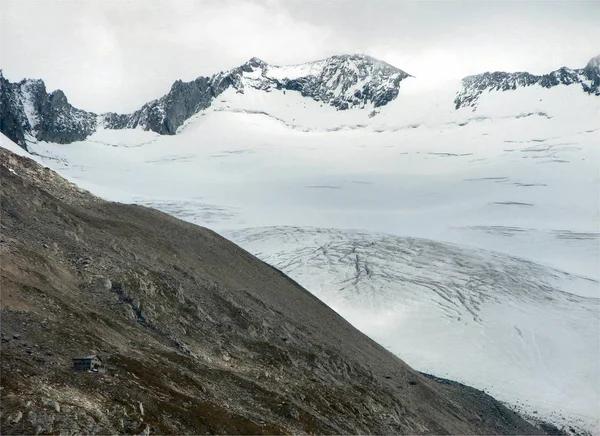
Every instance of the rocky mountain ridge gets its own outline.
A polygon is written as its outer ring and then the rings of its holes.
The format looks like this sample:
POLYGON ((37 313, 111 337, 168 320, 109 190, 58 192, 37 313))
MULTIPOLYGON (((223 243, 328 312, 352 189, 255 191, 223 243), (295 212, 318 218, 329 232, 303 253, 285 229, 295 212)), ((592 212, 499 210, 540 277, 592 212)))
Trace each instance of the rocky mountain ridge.
POLYGON ((67 143, 85 139, 99 127, 112 129, 135 128, 139 127, 162 134, 173 135, 186 119, 211 105, 214 99, 229 88, 241 94, 248 87, 269 92, 276 89, 293 91, 343 110, 365 106, 378 107, 385 105, 397 96, 400 82, 411 75, 386 63, 364 55, 341 55, 306 64, 284 67, 270 65, 255 57, 239 67, 207 77, 202 76, 190 82, 176 81, 166 95, 143 105, 140 109, 131 114, 104 113, 99 115, 75 108, 69 104, 63 92, 59 90, 48 94, 43 81, 27 79, 12 84, 0 74, 2 98, 1 131, 12 140, 25 148, 27 135, 34 140, 67 143))
MULTIPOLYGON (((383 107, 398 96, 401 82, 412 76, 400 69, 371 57, 357 54, 333 56, 323 60, 296 65, 284 66, 271 65, 255 57, 240 66, 208 77, 202 76, 190 82, 176 81, 166 95, 145 104, 138 110, 130 114, 105 113, 100 115, 70 106, 64 93, 59 90, 48 93, 42 80, 25 79, 17 83, 11 83, 0 73, 0 131, 25 149, 27 140, 68 143, 84 139, 99 128, 117 129, 140 128, 166 135, 174 135, 182 124, 193 115, 211 106, 217 96, 230 89, 243 94, 246 89, 255 89, 267 92, 278 90, 299 92, 303 96, 334 107, 340 111, 354 109, 369 109, 369 115, 376 114, 371 110, 383 107)), ((543 76, 521 73, 494 72, 465 77, 454 102, 456 109, 463 107, 476 107, 477 100, 484 91, 505 91, 536 84, 548 88, 559 85, 579 84, 586 93, 600 95, 600 55, 591 60, 585 68, 573 70, 565 67, 543 76)))
POLYGON ((454 102, 456 110, 462 107, 471 107, 476 108, 478 99, 484 91, 508 91, 537 84, 544 88, 551 88, 555 86, 579 84, 584 92, 595 95, 600 97, 600 55, 591 59, 585 67, 580 69, 572 69, 564 67, 544 75, 534 75, 527 72, 517 72, 513 73, 501 72, 491 72, 465 77, 462 81, 462 89, 458 94, 454 102))

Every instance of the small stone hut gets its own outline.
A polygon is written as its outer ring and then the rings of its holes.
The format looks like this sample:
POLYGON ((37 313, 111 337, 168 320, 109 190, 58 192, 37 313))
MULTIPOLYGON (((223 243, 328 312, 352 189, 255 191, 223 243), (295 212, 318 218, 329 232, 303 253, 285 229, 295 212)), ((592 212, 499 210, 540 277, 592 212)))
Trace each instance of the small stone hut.
POLYGON ((91 356, 77 357, 72 358, 73 363, 75 371, 85 371, 104 372, 103 369, 102 362, 101 358, 96 355, 89 355, 91 356))

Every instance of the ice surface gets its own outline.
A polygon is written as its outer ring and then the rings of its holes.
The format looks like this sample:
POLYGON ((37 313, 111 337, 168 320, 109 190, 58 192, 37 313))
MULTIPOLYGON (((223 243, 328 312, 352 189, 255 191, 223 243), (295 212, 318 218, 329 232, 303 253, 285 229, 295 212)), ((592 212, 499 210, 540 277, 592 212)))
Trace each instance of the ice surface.
POLYGON ((466 383, 482 389, 530 414, 534 411, 561 426, 566 424, 590 430, 597 424, 600 396, 597 382, 600 378, 600 333, 597 327, 600 311, 597 281, 541 266, 535 263, 499 253, 421 239, 359 231, 316 228, 267 227, 230 231, 225 235, 262 259, 284 271, 364 332, 419 370, 466 383))

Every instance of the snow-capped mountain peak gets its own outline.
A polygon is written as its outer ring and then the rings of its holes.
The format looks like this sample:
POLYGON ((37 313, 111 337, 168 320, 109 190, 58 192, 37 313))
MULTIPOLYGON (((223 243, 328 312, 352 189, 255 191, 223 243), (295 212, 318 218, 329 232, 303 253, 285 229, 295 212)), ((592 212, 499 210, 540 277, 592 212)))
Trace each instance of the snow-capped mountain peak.
POLYGON ((252 58, 240 67, 241 68, 245 67, 246 66, 250 68, 250 70, 248 71, 252 71, 252 68, 260 68, 268 66, 266 62, 261 59, 256 57, 252 57, 252 58))
POLYGON ((167 95, 148 103, 135 113, 126 116, 111 114, 104 115, 100 124, 108 128, 133 128, 140 127, 162 134, 174 134, 187 119, 196 113, 209 107, 217 97, 227 90, 232 89, 243 94, 248 88, 269 92, 276 90, 298 92, 303 96, 334 107, 339 110, 358 108, 377 108, 385 105, 397 97, 401 81, 411 75, 386 63, 364 55, 339 55, 318 61, 295 65, 282 66, 272 65, 255 57, 238 67, 218 73, 210 77, 200 77, 190 82, 176 81, 167 95))
POLYGON ((359 54, 352 55, 337 55, 322 60, 300 64, 283 66, 271 65, 260 59, 254 57, 241 66, 214 76, 216 83, 230 82, 237 91, 242 92, 248 87, 268 91, 275 89, 297 91, 304 96, 333 106, 340 110, 355 108, 364 108, 370 106, 375 108, 386 105, 397 96, 400 82, 411 75, 391 65, 368 56, 359 54))
POLYGON ((591 59, 583 69, 574 69, 563 67, 544 75, 536 75, 526 72, 516 72, 512 73, 502 72, 489 72, 465 77, 462 82, 463 88, 458 94, 455 100, 456 109, 469 106, 476 108, 478 97, 485 91, 508 91, 527 86, 538 85, 544 88, 551 88, 558 85, 568 85, 577 84, 582 87, 583 91, 589 94, 600 95, 600 55, 591 59))

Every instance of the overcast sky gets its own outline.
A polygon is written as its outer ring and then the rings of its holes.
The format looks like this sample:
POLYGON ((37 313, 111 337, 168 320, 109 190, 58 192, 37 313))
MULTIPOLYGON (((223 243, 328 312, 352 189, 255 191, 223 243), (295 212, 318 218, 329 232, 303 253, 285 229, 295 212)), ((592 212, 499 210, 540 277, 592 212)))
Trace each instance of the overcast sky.
POLYGON ((525 70, 535 73, 544 73, 564 65, 576 68, 583 67, 590 58, 600 53, 600 1, 478 1, 322 0, 150 1, 134 0, 69 1, 63 0, 0 0, 0 67, 11 81, 25 78, 43 78, 49 90, 63 89, 72 105, 97 112, 111 111, 128 112, 167 92, 175 79, 189 80, 237 66, 254 56, 274 64, 300 63, 342 53, 364 53, 386 61, 416 76, 433 80, 441 76, 456 78, 489 70, 525 70))

